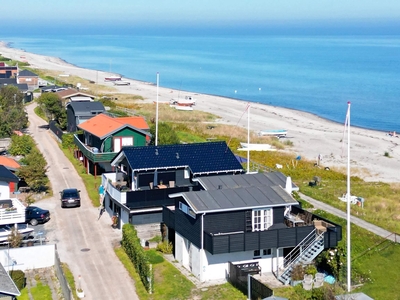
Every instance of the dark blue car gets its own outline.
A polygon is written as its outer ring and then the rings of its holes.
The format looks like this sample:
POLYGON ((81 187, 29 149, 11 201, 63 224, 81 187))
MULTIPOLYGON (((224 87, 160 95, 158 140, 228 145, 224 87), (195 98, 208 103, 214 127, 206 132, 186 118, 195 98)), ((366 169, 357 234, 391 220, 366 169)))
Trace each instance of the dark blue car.
POLYGON ((50 220, 50 212, 47 210, 34 206, 28 206, 26 209, 26 222, 32 225, 33 226, 35 226, 39 223, 44 223, 50 220))

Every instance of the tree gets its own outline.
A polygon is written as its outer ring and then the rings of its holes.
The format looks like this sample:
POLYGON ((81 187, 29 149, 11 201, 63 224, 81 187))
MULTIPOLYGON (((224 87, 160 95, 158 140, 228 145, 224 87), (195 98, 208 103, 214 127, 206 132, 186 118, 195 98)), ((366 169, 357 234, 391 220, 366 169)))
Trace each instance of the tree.
POLYGON ((22 242, 22 237, 20 233, 18 231, 15 225, 11 228, 11 232, 7 239, 8 239, 9 244, 10 248, 16 248, 20 247, 20 246, 22 242))
POLYGON ((37 148, 33 148, 27 156, 20 161, 26 164, 22 166, 17 172, 17 176, 24 179, 31 189, 35 191, 39 191, 43 189, 47 184, 49 182, 48 178, 46 174, 47 168, 47 163, 43 156, 37 148))
POLYGON ((27 114, 25 110, 23 101, 24 97, 17 87, 13 86, 5 86, 0 89, 0 137, 9 137, 13 132, 17 130, 19 131, 27 127, 28 123, 28 119, 27 114))
MULTIPOLYGON (((174 130, 173 130, 171 126, 164 122, 160 122, 158 125, 158 145, 177 144, 180 142, 179 138, 174 130)), ((152 134, 152 138, 150 143, 151 145, 155 145, 155 124, 152 124, 150 128, 150 133, 152 134)))
POLYGON ((23 135, 21 136, 14 134, 11 137, 11 145, 9 149, 10 154, 14 156, 19 155, 28 155, 31 151, 32 149, 35 145, 34 141, 31 136, 27 135, 23 135))
POLYGON ((38 104, 41 106, 49 120, 56 120, 59 125, 63 128, 67 127, 66 126, 66 111, 61 99, 60 98, 57 94, 53 93, 43 93, 37 100, 38 104))

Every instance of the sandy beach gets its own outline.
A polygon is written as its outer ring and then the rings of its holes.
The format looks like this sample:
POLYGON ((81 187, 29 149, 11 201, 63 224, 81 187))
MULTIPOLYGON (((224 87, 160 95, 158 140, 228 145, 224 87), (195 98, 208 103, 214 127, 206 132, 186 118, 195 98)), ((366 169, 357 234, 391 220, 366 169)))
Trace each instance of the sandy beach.
MULTIPOLYGON (((257 132, 261 130, 278 129, 285 129, 289 132, 287 138, 293 142, 293 146, 288 151, 293 154, 293 159, 299 155, 303 158, 316 161, 318 154, 322 156, 322 165, 331 168, 337 168, 345 171, 347 162, 347 145, 342 143, 344 124, 340 124, 326 120, 315 115, 299 111, 255 103, 251 103, 251 117, 250 126, 253 131, 257 132)), ((400 182, 400 138, 390 136, 383 132, 351 127, 351 174, 356 175, 367 181, 400 182), (386 151, 390 156, 385 156, 386 151)), ((6 43, 0 42, 0 54, 11 59, 27 61, 33 68, 53 70, 58 71, 62 74, 71 74, 105 85, 114 86, 113 83, 104 83, 104 78, 111 75, 117 75, 105 72, 80 68, 58 58, 39 55, 8 47, 6 43)), ((212 113, 222 117, 218 122, 247 127, 247 117, 245 116, 240 120, 247 105, 247 101, 242 101, 210 95, 185 92, 180 91, 180 97, 191 94, 196 100, 195 109, 212 113)), ((157 100, 157 90, 156 85, 123 77, 123 81, 130 81, 130 86, 115 86, 119 93, 140 95, 150 102, 157 100)), ((160 86, 158 100, 165 103, 178 95, 178 91, 160 86)), ((347 107, 343 102, 343 123, 345 119, 347 107)), ((153 80, 156 81, 156 73, 153 80)))

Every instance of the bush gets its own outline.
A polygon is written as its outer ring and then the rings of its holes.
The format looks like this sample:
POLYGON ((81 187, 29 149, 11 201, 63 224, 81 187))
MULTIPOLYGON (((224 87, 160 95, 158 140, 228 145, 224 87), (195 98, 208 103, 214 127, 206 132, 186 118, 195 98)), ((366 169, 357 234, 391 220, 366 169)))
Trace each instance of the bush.
POLYGON ((172 254, 173 248, 173 246, 171 242, 170 242, 165 241, 158 244, 156 250, 161 252, 165 254, 172 254))
POLYGON ((18 290, 22 290, 25 286, 25 274, 23 271, 19 270, 14 270, 9 272, 10 277, 11 277, 15 284, 18 289, 18 290))
POLYGON ((144 286, 149 293, 153 292, 152 291, 152 284, 154 275, 150 266, 148 258, 144 250, 140 244, 136 229, 130 224, 125 224, 122 229, 122 239, 121 243, 122 247, 134 265, 136 270, 139 275, 144 286))

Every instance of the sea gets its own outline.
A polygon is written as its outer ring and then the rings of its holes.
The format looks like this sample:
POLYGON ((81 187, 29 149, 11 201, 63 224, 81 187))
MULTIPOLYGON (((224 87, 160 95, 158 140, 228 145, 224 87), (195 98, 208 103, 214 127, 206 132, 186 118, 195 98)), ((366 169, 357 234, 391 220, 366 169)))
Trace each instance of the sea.
POLYGON ((215 95, 309 112, 329 120, 341 123, 345 121, 348 104, 351 101, 351 125, 386 132, 393 131, 400 132, 400 35, 300 34, 250 34, 230 32, 197 34, 174 32, 163 33, 151 32, 134 32, 118 30, 105 33, 100 30, 88 33, 72 31, 53 31, 44 29, 35 33, 17 30, 0 33, 0 40, 7 42, 13 47, 39 54, 58 57, 70 63, 80 67, 116 73, 128 78, 155 83, 159 72, 159 86, 185 91, 215 95))

